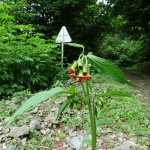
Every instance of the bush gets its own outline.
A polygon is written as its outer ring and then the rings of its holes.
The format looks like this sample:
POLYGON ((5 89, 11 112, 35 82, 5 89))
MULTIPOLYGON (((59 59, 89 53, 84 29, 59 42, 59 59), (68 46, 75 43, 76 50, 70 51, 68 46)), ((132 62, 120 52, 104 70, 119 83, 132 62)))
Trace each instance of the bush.
POLYGON ((0 51, 1 55, 0 56, 0 95, 9 95, 15 92, 20 91, 24 89, 30 89, 34 92, 43 89, 47 88, 53 84, 54 77, 56 78, 58 70, 60 70, 60 58, 61 54, 60 48, 58 48, 59 45, 55 43, 55 36, 50 39, 46 40, 42 38, 45 34, 34 33, 34 28, 30 25, 17 25, 13 16, 10 16, 8 12, 9 12, 10 6, 6 4, 0 5, 0 9, 1 13, 0 14, 0 51))
POLYGON ((140 47, 141 49, 141 42, 139 41, 131 40, 131 37, 128 37, 120 34, 116 34, 114 35, 107 35, 104 39, 102 44, 100 48, 101 49, 100 52, 103 56, 103 57, 107 59, 111 59, 119 66, 125 67, 126 66, 130 66, 136 63, 140 62, 140 61, 143 57, 142 58, 142 53, 140 47))

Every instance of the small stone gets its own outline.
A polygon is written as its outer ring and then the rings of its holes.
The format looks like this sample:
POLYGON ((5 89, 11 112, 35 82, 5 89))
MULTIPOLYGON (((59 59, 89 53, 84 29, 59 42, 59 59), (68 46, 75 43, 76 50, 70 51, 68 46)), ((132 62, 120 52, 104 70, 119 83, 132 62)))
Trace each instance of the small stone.
POLYGON ((47 125, 50 129, 52 126, 52 124, 50 123, 47 125))
POLYGON ((97 139, 97 142, 100 146, 103 142, 103 140, 99 139, 97 139))
POLYGON ((141 139, 144 141, 149 141, 150 139, 149 137, 142 137, 141 139))
POLYGON ((69 147, 68 146, 64 141, 63 143, 63 148, 69 147))
POLYGON ((60 138, 58 137, 56 137, 56 141, 60 141, 60 138))
POLYGON ((45 135, 46 135, 46 131, 45 130, 41 130, 41 133, 45 135))
POLYGON ((50 133, 50 129, 48 127, 46 130, 47 135, 48 134, 50 133))
POLYGON ((7 137, 9 137, 9 133, 8 133, 4 135, 7 137))
POLYGON ((69 132, 69 135, 72 136, 76 136, 77 135, 76 131, 72 132, 69 132))
POLYGON ((74 149, 80 149, 81 147, 85 147, 83 148, 87 147, 87 144, 84 143, 83 145, 82 141, 85 139, 90 139, 91 141, 91 135, 87 135, 89 136, 78 136, 71 139, 68 143, 69 146, 74 149))
POLYGON ((3 129, 3 127, 0 127, 0 131, 4 130, 3 129))
POLYGON ((38 109, 36 108, 29 113, 34 114, 36 114, 38 111, 38 109))
POLYGON ((5 135, 1 135, 0 138, 0 142, 4 142, 6 139, 5 135))
POLYGON ((142 150, 147 150, 148 148, 148 146, 139 146, 139 149, 142 150))
POLYGON ((36 120, 32 120, 30 123, 30 128, 33 129, 40 130, 41 128, 40 122, 36 120))
POLYGON ((72 138, 69 137, 66 137, 66 142, 70 142, 68 141, 72 138))
POLYGON ((56 123, 55 125, 54 123, 53 128, 56 129, 57 127, 56 123))
POLYGON ((26 136, 25 138, 22 139, 22 145, 25 145, 27 140, 26 136))
POLYGON ((84 150, 92 150, 92 147, 89 147, 84 150))
POLYGON ((59 109, 57 108, 51 108, 50 110, 53 112, 59 109))
POLYGON ((11 117, 6 117, 8 118, 5 118, 4 122, 6 123, 9 122, 10 118, 11 117))
POLYGON ((39 110, 41 111, 38 111, 38 115, 41 117, 43 116, 43 110, 39 110))
POLYGON ((72 126, 65 126, 65 132, 68 133, 72 132, 76 130, 76 126, 74 125, 70 125, 72 126))
POLYGON ((74 150, 70 147, 69 147, 65 150, 74 150))
POLYGON ((6 143, 3 143, 3 150, 7 149, 7 147, 6 143))
POLYGON ((17 137, 29 134, 29 127, 25 125, 21 127, 15 127, 15 126, 11 128, 10 135, 10 137, 17 137))

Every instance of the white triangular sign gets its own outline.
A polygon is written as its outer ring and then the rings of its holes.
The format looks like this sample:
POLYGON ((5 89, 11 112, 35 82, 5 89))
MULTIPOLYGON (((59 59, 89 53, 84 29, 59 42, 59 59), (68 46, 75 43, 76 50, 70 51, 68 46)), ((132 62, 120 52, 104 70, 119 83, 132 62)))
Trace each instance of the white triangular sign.
POLYGON ((72 39, 71 38, 65 26, 63 26, 60 31, 57 37, 56 41, 57 43, 66 42, 71 42, 72 39))

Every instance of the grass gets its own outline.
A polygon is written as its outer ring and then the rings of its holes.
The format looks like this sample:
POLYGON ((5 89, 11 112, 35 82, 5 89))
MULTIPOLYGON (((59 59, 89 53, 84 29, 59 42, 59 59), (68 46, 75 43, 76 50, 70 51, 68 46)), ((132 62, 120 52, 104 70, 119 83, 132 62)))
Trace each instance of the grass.
MULTIPOLYGON (((133 89, 129 86, 118 83, 112 80, 106 78, 98 74, 92 76, 91 82, 91 86, 95 89, 96 95, 109 91, 115 91, 127 93, 132 95, 133 97, 128 98, 126 97, 122 98, 112 97, 96 97, 95 100, 97 110, 97 114, 98 118, 96 119, 108 119, 113 122, 110 124, 105 124, 101 126, 101 127, 106 135, 109 130, 113 130, 117 132, 124 132, 131 135, 136 136, 150 136, 150 105, 142 101, 138 96, 138 91, 133 89), (102 110, 106 110, 103 114, 102 110)), ((89 120, 87 116, 88 113, 87 106, 82 106, 85 107, 81 110, 80 115, 76 110, 72 116, 69 106, 65 111, 66 117, 62 117, 59 121, 65 123, 66 127, 73 124, 79 126, 89 126, 89 120), (80 116, 82 120, 79 120, 79 115, 80 116)), ((19 141, 17 144, 21 146, 21 149, 28 148, 32 145, 33 149, 37 149, 37 145, 40 146, 52 147, 49 149, 52 149, 54 142, 51 137, 45 137, 47 138, 42 137, 39 131, 31 131, 30 139, 29 139, 27 144, 23 146, 19 141), (36 136, 37 138, 33 137, 32 138, 32 134, 36 136)), ((16 106, 17 107, 11 106, 6 107, 6 100, 0 100, 0 106, 4 106, 4 111, 0 112, 0 121, 10 116, 11 112, 14 112, 23 100, 24 102, 24 97, 30 97, 31 93, 28 91, 24 91, 21 93, 14 93, 15 99, 10 100, 15 102, 16 106)), ((20 116, 16 117, 15 121, 13 124, 17 125, 20 121, 26 122, 28 125, 30 118, 23 115, 20 116)), ((70 81, 66 81, 63 85, 63 89, 69 89, 74 82, 74 80, 70 81)), ((58 94, 53 96, 51 100, 58 101, 62 99, 62 94, 58 94)), ((61 81, 57 81, 57 85, 62 85, 61 81)), ((64 136, 66 134, 58 133, 59 136, 64 136)), ((149 145, 150 143, 149 141, 146 141, 145 144, 149 145)), ((12 140, 12 144, 16 143, 15 140, 12 140)), ((97 135, 100 136, 99 132, 97 132, 97 135)), ((51 103, 47 106, 51 107, 51 103)), ((82 92, 82 91, 79 87, 79 91, 82 92)), ((35 108, 31 108, 29 111, 35 108)))

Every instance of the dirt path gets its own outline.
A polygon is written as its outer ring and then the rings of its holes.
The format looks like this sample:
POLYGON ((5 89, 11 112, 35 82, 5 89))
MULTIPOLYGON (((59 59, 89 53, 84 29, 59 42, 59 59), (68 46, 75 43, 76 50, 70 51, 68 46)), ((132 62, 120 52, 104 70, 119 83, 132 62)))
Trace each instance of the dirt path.
POLYGON ((138 85, 140 88, 135 87, 131 87, 140 91, 142 95, 144 95, 143 99, 144 101, 145 102, 150 104, 150 81, 139 76, 138 76, 126 71, 123 71, 124 76, 134 84, 138 85))

